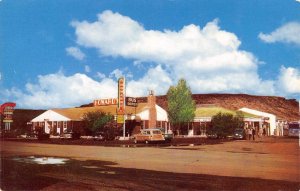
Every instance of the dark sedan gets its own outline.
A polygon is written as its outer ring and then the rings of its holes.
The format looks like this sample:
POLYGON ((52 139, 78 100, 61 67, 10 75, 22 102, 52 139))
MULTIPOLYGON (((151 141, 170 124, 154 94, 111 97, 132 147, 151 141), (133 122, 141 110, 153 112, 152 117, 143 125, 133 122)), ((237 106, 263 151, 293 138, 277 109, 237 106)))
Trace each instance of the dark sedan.
POLYGON ((245 139, 246 138, 246 134, 244 129, 242 128, 238 128, 234 130, 233 137, 235 139, 245 139))

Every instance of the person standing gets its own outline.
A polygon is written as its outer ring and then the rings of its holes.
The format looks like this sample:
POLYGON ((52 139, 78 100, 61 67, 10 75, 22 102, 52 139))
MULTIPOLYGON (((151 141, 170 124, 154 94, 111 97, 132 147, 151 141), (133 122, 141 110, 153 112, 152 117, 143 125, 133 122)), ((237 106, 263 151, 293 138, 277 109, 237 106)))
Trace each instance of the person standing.
POLYGON ((248 139, 251 140, 252 135, 252 131, 250 127, 249 127, 247 131, 248 135, 248 139))
POLYGON ((252 130, 252 134, 253 140, 255 140, 255 136, 256 130, 255 132, 255 127, 254 126, 252 130))
POLYGON ((261 138, 263 134, 263 128, 261 127, 259 128, 258 137, 261 138))

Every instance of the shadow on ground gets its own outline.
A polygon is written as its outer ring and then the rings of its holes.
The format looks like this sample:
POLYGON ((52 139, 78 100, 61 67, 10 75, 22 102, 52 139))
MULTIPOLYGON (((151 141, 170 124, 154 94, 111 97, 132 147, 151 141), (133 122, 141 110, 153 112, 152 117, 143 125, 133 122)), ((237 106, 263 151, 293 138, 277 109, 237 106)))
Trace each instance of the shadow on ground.
MULTIPOLYGON (((115 163, 111 162, 89 160, 87 161, 82 161, 70 159, 66 159, 64 164, 43 164, 30 161, 29 159, 37 156, 25 156, 6 157, 1 153, 2 158, 1 165, 1 189, 4 190, 68 190, 141 190, 145 191, 150 190, 235 190, 299 190, 299 183, 283 181, 269 180, 254 178, 246 178, 234 177, 216 176, 200 174, 194 174, 174 173, 145 170, 114 167, 115 163)), ((44 157, 46 161, 48 159, 44 157)))

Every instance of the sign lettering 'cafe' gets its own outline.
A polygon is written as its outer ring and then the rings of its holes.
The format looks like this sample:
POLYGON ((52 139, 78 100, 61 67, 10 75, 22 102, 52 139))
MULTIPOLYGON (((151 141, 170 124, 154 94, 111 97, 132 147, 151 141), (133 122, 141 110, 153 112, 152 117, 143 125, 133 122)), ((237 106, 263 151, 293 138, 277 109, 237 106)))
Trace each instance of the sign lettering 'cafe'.
POLYGON ((104 99, 94 100, 94 106, 100 106, 113 105, 117 105, 117 98, 111 98, 107 99, 104 99))

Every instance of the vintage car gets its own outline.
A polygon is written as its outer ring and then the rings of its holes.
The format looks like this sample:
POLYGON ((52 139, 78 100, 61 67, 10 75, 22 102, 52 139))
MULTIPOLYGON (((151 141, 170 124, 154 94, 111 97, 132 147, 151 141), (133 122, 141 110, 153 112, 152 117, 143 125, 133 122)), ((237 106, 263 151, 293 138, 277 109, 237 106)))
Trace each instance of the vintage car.
POLYGON ((79 133, 72 131, 65 131, 64 133, 60 135, 60 138, 63 139, 80 139, 80 133, 79 133))
POLYGON ((241 128, 237 128, 234 130, 233 137, 235 139, 246 139, 246 136, 245 129, 241 128))
POLYGON ((160 129, 142 129, 140 133, 135 135, 134 136, 134 142, 136 143, 141 142, 145 142, 147 144, 151 142, 160 142, 165 141, 165 139, 160 129))

